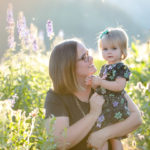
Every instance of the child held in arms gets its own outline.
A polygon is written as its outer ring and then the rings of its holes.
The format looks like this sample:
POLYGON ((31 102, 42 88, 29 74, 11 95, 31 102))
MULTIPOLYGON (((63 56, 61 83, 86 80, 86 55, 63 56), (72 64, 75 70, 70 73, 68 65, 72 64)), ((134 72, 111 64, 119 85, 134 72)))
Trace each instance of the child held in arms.
MULTIPOLYGON (((101 32, 98 42, 98 47, 99 47, 102 54, 102 56, 107 63, 106 64, 102 66, 99 76, 89 76, 86 80, 86 84, 90 86, 90 83, 97 93, 104 96, 105 101, 102 112, 97 121, 96 128, 96 130, 100 129, 125 119, 129 116, 130 113, 128 108, 128 104, 126 99, 124 96, 126 83, 129 79, 130 74, 130 70, 128 68, 122 61, 123 60, 127 57, 128 41, 128 37, 125 31, 121 28, 109 28, 101 32)), ((119 138, 113 139, 110 140, 111 144, 113 150, 122 150, 123 148, 120 139, 123 138, 123 137, 119 138)), ((103 150, 107 149, 105 145, 104 144, 103 150)))

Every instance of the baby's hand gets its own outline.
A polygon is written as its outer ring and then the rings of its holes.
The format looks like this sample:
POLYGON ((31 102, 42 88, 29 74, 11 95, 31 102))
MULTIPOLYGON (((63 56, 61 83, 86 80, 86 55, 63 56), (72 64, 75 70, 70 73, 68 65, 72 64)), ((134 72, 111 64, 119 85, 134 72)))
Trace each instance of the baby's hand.
POLYGON ((92 86, 100 86, 101 81, 102 79, 98 76, 92 76, 92 86))
POLYGON ((92 85, 92 76, 88 76, 85 80, 85 84, 88 85, 92 85))

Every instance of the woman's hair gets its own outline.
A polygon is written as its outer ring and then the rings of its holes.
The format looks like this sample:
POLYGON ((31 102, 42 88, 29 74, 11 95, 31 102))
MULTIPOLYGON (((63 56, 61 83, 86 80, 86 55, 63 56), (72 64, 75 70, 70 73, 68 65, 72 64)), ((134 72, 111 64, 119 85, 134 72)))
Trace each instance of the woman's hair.
POLYGON ((51 79, 52 79, 54 91, 57 93, 62 94, 68 94, 77 91, 78 87, 77 79, 76 74, 76 69, 77 51, 77 46, 79 42, 76 40, 66 40, 55 46, 51 54, 49 64, 49 74, 51 79))
POLYGON ((98 42, 98 46, 101 50, 102 46, 103 41, 104 42, 108 44, 113 47, 117 45, 117 47, 118 45, 122 53, 121 59, 123 60, 127 57, 128 41, 128 37, 126 31, 119 27, 117 28, 109 28, 105 30, 100 34, 98 42))

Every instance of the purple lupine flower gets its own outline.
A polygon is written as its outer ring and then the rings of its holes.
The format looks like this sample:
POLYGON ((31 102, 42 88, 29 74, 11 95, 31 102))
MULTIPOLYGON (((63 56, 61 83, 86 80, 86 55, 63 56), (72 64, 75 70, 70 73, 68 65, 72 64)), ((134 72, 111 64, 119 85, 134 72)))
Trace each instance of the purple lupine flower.
POLYGON ((117 107, 119 103, 120 102, 114 101, 113 103, 113 107, 117 107))
POLYGON ((16 44, 14 38, 14 34, 15 24, 13 16, 13 8, 11 2, 8 6, 7 13, 7 19, 6 19, 8 24, 6 28, 8 35, 8 44, 9 48, 14 49, 15 49, 16 44))
POLYGON ((13 8, 11 3, 9 3, 7 11, 7 19, 6 19, 8 24, 14 22, 13 13, 13 8))
POLYGON ((37 27, 33 24, 31 24, 30 26, 30 30, 29 39, 28 37, 29 41, 30 45, 31 43, 32 49, 33 50, 35 51, 39 49, 39 40, 37 27))
POLYGON ((46 26, 47 35, 49 38, 53 38, 52 37, 54 33, 53 32, 53 22, 50 20, 48 20, 46 26))
POLYGON ((25 36, 24 39, 24 43, 27 49, 29 48, 30 42, 30 32, 28 28, 26 28, 25 36))
POLYGON ((34 40, 32 44, 33 49, 34 51, 38 50, 38 45, 36 40, 34 40))
POLYGON ((16 44, 14 40, 14 36, 10 35, 8 37, 8 45, 10 49, 14 49, 16 44))
POLYGON ((33 40, 30 39, 30 34, 31 34, 28 28, 26 23, 26 19, 23 13, 24 12, 20 12, 18 16, 17 25, 17 29, 18 33, 17 31, 20 41, 21 39, 21 46, 25 48, 26 49, 28 49, 31 45, 32 47, 33 40))
POLYGON ((27 29, 25 15, 24 17, 23 12, 20 12, 18 17, 17 24, 18 33, 19 37, 21 40, 25 38, 27 34, 26 31, 27 29))

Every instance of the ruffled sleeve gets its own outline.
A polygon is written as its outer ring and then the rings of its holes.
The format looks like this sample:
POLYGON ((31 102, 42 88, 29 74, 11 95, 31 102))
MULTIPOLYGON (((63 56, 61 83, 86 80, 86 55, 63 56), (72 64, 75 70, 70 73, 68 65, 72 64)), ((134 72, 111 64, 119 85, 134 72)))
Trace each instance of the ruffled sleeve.
POLYGON ((131 72, 127 66, 122 63, 118 63, 120 64, 117 64, 116 69, 117 77, 122 77, 126 79, 128 81, 131 74, 131 72))

